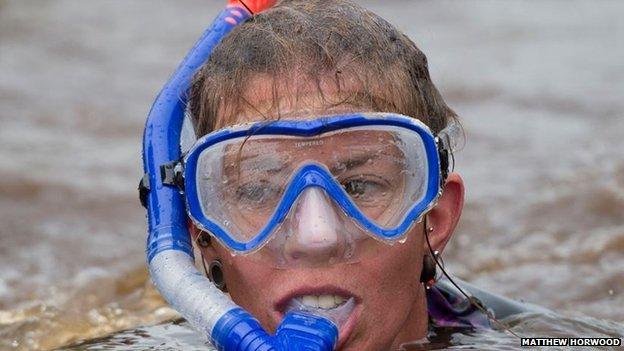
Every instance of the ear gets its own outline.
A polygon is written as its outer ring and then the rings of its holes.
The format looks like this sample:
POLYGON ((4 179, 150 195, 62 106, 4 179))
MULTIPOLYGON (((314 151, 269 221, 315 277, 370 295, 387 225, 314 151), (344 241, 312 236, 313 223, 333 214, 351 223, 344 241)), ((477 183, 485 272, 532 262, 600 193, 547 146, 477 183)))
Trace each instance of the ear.
POLYGON ((199 228, 197 228, 189 219, 188 224, 188 228, 191 235, 192 240, 194 248, 201 251, 203 256, 205 260, 209 262, 218 258, 219 258, 216 250, 215 249, 215 242, 213 238, 206 233, 203 234, 210 236, 210 241, 209 245, 205 247, 201 247, 198 243, 198 239, 202 232, 199 228))
MULTIPOLYGON (((452 236, 455 229, 459 221, 463 207, 464 197, 464 186, 463 181, 459 174, 453 172, 448 175, 443 193, 439 199, 437 204, 427 215, 427 226, 434 229, 430 232, 425 228, 426 233, 429 237, 430 242, 433 249, 442 252, 444 248, 452 236)), ((429 251, 425 241, 425 252, 429 251)))

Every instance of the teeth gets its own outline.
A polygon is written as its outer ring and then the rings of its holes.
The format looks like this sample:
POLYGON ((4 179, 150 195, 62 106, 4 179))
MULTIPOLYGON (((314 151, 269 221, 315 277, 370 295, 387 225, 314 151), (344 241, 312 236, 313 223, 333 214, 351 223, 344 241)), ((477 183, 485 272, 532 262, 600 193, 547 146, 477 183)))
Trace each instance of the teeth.
POLYGON ((320 308, 329 309, 334 308, 336 305, 334 301, 334 296, 332 295, 321 295, 318 300, 319 306, 320 308))
POLYGON ((347 300, 343 297, 338 295, 322 295, 318 296, 314 295, 305 295, 300 298, 301 303, 309 307, 327 309, 332 309, 337 307, 343 304, 347 300))
POLYGON ((319 307, 319 300, 317 296, 309 295, 305 295, 302 299, 302 303, 307 306, 317 308, 319 307))

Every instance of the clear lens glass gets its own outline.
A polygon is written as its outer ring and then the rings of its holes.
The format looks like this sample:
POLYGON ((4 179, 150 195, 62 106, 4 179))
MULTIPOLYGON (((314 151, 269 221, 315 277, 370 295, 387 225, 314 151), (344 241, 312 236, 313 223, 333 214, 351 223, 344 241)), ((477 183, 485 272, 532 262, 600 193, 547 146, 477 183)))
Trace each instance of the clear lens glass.
POLYGON ((219 224, 238 241, 246 241, 254 237, 266 226, 279 204, 294 175, 303 166, 312 162, 323 165, 342 188, 350 199, 365 216, 378 225, 387 229, 395 227, 401 223, 410 209, 422 199, 426 192, 428 169, 426 154, 422 140, 416 132, 397 127, 356 127, 309 137, 261 135, 234 139, 212 146, 203 151, 199 158, 196 179, 203 211, 206 217, 219 224))

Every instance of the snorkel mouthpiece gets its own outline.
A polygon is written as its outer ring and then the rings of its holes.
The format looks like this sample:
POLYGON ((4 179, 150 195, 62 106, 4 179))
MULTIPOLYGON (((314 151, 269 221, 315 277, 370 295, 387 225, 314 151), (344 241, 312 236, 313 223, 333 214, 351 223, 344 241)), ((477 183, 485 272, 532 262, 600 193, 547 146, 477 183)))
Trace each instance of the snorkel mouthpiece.
POLYGON ((338 330, 335 325, 326 318, 303 312, 288 312, 277 330, 275 336, 269 336, 252 316, 242 309, 236 308, 220 319, 213 331, 212 338, 216 347, 220 350, 298 350, 312 351, 333 350, 337 340, 338 330))
POLYGON ((241 308, 196 270, 194 265, 191 240, 187 225, 187 218, 184 199, 177 187, 162 180, 161 167, 181 158, 180 141, 186 106, 185 94, 190 86, 192 75, 207 59, 213 49, 234 26, 251 17, 245 8, 230 5, 216 19, 191 50, 155 100, 146 122, 143 144, 143 157, 145 176, 140 186, 148 216, 148 237, 146 250, 150 274, 157 288, 168 302, 194 327, 207 335, 218 350, 229 351, 293 350, 326 351, 333 350, 338 338, 338 329, 335 323, 326 318, 303 311, 288 312, 273 337, 266 333, 255 318, 241 308))

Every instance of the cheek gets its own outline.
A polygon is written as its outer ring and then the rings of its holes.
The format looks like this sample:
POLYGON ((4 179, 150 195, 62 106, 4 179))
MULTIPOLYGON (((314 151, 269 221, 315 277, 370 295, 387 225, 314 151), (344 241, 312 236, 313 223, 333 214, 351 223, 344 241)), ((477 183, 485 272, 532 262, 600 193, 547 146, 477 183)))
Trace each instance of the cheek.
POLYGON ((245 309, 260 321, 262 325, 273 331, 276 327, 271 314, 274 311, 273 302, 270 297, 275 295, 274 291, 275 287, 272 283, 274 281, 275 269, 244 257, 238 256, 233 257, 227 253, 223 258, 225 279, 231 298, 239 305, 245 309))
POLYGON ((422 265, 422 240, 418 238, 419 231, 410 232, 407 242, 380 249, 376 258, 362 262, 362 272, 360 278, 365 288, 365 301, 362 315, 365 323, 361 332, 362 338, 373 344, 379 343, 380 348, 392 341, 398 333, 409 327, 416 313, 421 312, 416 306, 421 306, 422 288, 420 281, 420 273, 422 265))
POLYGON ((411 286, 413 282, 419 282, 419 278, 422 264, 423 250, 423 240, 421 230, 414 229, 409 233, 405 242, 392 245, 380 245, 375 255, 363 263, 369 266, 368 270, 377 276, 382 288, 405 287, 397 290, 402 291, 407 290, 407 285, 411 286))

